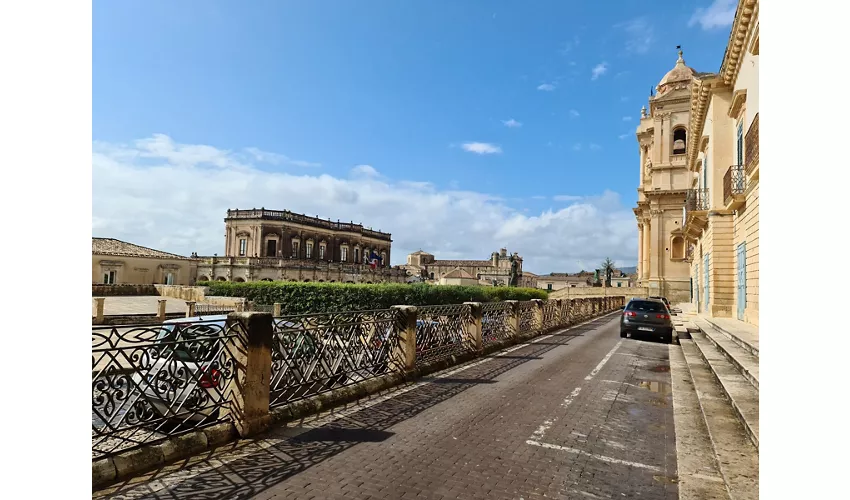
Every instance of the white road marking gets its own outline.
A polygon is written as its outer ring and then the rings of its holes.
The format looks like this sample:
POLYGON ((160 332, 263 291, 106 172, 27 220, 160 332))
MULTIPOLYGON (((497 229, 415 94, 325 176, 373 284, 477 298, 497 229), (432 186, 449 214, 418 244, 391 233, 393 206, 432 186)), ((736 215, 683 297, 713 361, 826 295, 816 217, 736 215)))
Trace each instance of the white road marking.
POLYGON ((610 380, 604 380, 601 382, 609 383, 625 385, 637 388, 643 388, 641 386, 625 382, 610 380))
POLYGON ((612 349, 600 362, 589 375, 585 377, 585 381, 591 380, 602 368, 608 361, 615 352, 622 344, 624 340, 620 340, 612 349))
POLYGON ((590 453, 578 449, 531 440, 526 440, 527 444, 555 450, 567 452, 593 458, 608 463, 624 465, 658 472, 662 471, 659 467, 635 462, 627 461, 590 453))
POLYGON ((563 407, 568 407, 578 395, 581 391, 581 387, 576 387, 568 397, 564 399, 564 400, 561 405, 563 407))
POLYGON ((525 341, 515 346, 500 351, 492 356, 459 367, 432 377, 428 380, 414 383, 407 387, 400 389, 388 388, 388 393, 365 402, 354 402, 351 407, 310 416, 282 427, 286 439, 265 438, 227 453, 226 458, 212 457, 183 468, 157 480, 133 486, 121 492, 122 496, 129 498, 140 498, 149 494, 145 486, 153 491, 159 491, 181 483, 211 470, 223 467, 235 461, 283 442, 294 435, 298 435, 311 429, 330 423, 398 396, 429 383, 436 379, 443 379, 493 360, 527 346, 553 337, 558 334, 581 326, 607 316, 601 316, 556 331, 552 333, 525 341))

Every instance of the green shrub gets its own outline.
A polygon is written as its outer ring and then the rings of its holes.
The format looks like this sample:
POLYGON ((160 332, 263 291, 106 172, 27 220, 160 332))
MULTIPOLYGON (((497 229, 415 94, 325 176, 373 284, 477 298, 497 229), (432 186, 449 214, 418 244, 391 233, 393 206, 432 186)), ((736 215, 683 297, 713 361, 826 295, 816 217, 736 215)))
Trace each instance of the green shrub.
POLYGON ((198 286, 207 286, 210 290, 209 295, 218 296, 243 297, 257 304, 266 304, 280 303, 282 314, 295 314, 382 309, 395 305, 432 305, 459 304, 465 302, 492 302, 506 300, 516 300, 547 299, 548 293, 544 290, 528 288, 463 286, 438 286, 426 284, 365 284, 278 282, 214 282, 199 282, 198 286))

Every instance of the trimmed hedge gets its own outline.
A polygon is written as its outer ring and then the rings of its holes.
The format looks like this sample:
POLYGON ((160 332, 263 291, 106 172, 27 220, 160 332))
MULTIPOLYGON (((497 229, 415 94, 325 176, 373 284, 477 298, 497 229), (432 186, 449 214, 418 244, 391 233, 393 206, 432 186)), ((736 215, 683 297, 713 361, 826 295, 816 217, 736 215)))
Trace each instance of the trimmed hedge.
POLYGON ((215 282, 199 282, 198 286, 209 286, 209 295, 218 296, 243 297, 257 304, 281 303, 281 314, 303 314, 307 313, 351 311, 388 308, 394 305, 433 305, 456 304, 467 302, 493 302, 507 300, 547 299, 548 291, 532 288, 466 286, 438 286, 426 284, 367 284, 276 282, 215 282))

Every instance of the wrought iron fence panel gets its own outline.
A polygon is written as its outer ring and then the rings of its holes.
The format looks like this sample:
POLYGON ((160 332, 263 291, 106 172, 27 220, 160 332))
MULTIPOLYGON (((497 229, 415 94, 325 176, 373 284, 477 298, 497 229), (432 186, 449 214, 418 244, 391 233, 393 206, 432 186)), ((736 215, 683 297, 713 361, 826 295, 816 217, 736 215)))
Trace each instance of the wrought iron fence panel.
POLYGON ((455 304, 453 305, 439 305, 419 307, 416 329, 416 363, 425 363, 442 359, 457 354, 461 354, 475 348, 468 335, 469 327, 472 322, 471 306, 467 304, 455 304))
POLYGON ((482 342, 484 346, 497 341, 508 339, 514 335, 510 322, 512 311, 511 305, 503 302, 482 303, 482 342))
POLYGON ((518 306, 519 308, 519 330, 523 333, 538 331, 539 327, 535 312, 537 305, 533 302, 529 301, 527 302, 520 302, 518 306))
POLYGON ((235 377, 234 350, 245 348, 245 331, 239 322, 228 325, 223 320, 149 326, 92 326, 92 458, 96 459, 156 442, 209 425, 229 420, 228 396, 235 377))
POLYGON ((397 358, 399 341, 399 312, 393 309, 275 317, 272 347, 272 364, 270 386, 270 406, 274 408, 301 399, 381 375, 400 368, 397 358))
POLYGON ((559 313, 561 318, 562 326, 566 326, 571 323, 570 310, 570 300, 562 300, 560 309, 559 313))
POLYGON ((200 316, 201 315, 224 315, 236 311, 236 306, 230 306, 214 304, 195 304, 195 314, 200 316))
POLYGON ((550 330, 560 326, 560 309, 556 300, 549 300, 543 302, 543 319, 542 330, 550 330))

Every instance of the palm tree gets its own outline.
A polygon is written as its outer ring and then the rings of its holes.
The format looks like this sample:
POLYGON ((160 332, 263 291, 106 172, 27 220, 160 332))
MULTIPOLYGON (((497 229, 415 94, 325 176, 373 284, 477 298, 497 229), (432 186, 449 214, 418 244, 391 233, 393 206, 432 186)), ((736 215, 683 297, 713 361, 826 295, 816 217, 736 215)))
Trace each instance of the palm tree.
POLYGON ((612 276, 616 268, 613 261, 609 258, 607 256, 605 260, 601 265, 601 270, 602 276, 600 276, 600 279, 605 282, 609 287, 611 282, 608 282, 608 277, 610 273, 612 276))

